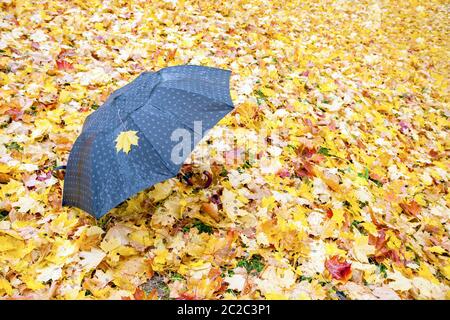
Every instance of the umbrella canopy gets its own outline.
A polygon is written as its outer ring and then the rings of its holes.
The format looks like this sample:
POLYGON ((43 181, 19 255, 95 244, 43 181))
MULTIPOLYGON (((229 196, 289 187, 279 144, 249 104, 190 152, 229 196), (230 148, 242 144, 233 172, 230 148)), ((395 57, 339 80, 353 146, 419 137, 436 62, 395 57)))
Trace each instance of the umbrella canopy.
MULTIPOLYGON (((203 132, 194 132, 194 121, 201 121, 203 130, 208 130, 234 108, 229 90, 230 71, 216 68, 189 65, 164 68, 156 72, 144 72, 133 81, 112 93, 106 102, 97 110, 87 117, 80 135, 76 141, 69 156, 64 183, 63 204, 78 207, 98 218, 102 216, 119 204, 136 193, 157 183, 177 175, 181 164, 171 160, 172 149, 181 141, 173 141, 173 132, 179 128, 201 136, 203 132), (128 153, 116 151, 116 140, 119 134, 125 131, 135 131, 139 139, 138 146, 133 146, 128 153)), ((190 139, 190 146, 192 151, 198 141, 190 139)), ((189 155, 185 154, 183 160, 189 155)))

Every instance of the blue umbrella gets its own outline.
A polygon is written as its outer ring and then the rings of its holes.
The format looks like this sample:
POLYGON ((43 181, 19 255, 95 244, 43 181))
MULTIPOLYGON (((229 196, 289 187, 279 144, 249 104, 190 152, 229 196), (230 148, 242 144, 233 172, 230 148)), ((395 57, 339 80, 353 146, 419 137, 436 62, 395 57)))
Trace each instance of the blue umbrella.
MULTIPOLYGON (((195 121, 201 121, 201 125, 204 130, 210 129, 222 118, 234 108, 230 95, 229 88, 230 71, 216 68, 189 65, 164 68, 156 72, 144 72, 133 81, 112 93, 106 102, 97 110, 87 117, 80 135, 75 142, 68 159, 63 192, 63 205, 75 206, 99 218, 134 194, 157 183, 177 175, 181 166, 180 161, 173 161, 173 150, 180 142, 173 138, 173 133, 181 129, 198 136, 202 134, 195 125, 195 121), (128 153, 116 151, 116 140, 119 134, 126 131, 136 131, 139 139, 137 147, 133 145, 128 153)), ((190 139, 189 145, 192 151, 199 139, 190 139)), ((180 154, 183 161, 189 154, 180 154)))

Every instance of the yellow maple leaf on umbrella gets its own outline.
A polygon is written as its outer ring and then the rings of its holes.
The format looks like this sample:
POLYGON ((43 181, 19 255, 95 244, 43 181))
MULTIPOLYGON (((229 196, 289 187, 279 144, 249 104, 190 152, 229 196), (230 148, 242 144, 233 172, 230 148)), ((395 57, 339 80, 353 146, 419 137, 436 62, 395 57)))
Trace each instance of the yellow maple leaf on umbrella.
POLYGON ((137 131, 122 131, 118 136, 115 141, 116 141, 116 148, 117 152, 122 151, 128 154, 131 149, 131 145, 138 145, 138 141, 139 137, 137 135, 137 131))

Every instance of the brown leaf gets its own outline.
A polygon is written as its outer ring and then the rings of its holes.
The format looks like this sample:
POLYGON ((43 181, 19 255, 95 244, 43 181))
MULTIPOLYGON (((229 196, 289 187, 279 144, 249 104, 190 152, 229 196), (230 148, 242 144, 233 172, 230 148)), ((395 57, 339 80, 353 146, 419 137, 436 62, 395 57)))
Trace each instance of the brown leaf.
POLYGON ((315 170, 313 164, 309 161, 302 161, 301 164, 297 165, 296 169, 295 167, 295 172, 298 177, 307 177, 312 178, 316 176, 315 170))
POLYGON ((8 181, 12 178, 11 177, 8 173, 0 173, 0 183, 5 183, 10 182, 8 181))

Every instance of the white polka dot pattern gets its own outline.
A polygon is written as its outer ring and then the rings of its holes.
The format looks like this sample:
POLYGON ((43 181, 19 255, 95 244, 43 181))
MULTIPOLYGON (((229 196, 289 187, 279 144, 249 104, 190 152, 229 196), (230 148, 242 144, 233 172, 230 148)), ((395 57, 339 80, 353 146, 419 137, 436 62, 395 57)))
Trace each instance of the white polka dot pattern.
MULTIPOLYGON (((229 90, 230 71, 216 68, 188 65, 164 68, 156 72, 144 72, 132 82, 114 92, 102 106, 87 118, 81 134, 76 141, 69 156, 64 184, 63 205, 76 206, 99 218, 134 194, 152 185, 176 175, 181 167, 170 160, 173 147, 180 141, 171 141, 172 131, 182 128, 194 133, 194 121, 202 121, 203 132, 198 132, 201 136, 234 108, 229 90), (115 150, 115 140, 120 131, 136 130, 139 137, 139 145, 126 154, 115 150)), ((196 146, 192 138, 191 151, 196 146)))

